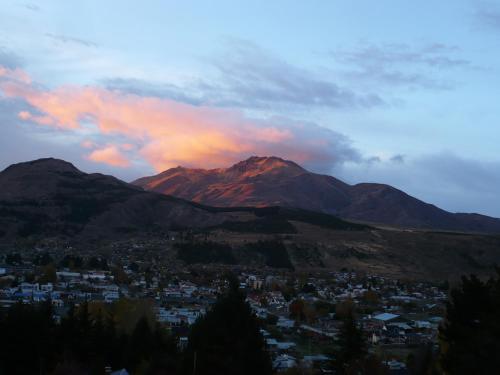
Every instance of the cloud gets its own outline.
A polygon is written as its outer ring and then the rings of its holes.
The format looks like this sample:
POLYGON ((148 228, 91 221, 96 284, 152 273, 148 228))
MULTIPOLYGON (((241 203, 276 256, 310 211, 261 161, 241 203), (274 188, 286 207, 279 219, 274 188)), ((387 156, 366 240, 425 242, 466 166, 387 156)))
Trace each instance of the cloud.
POLYGON ((70 44, 75 44, 86 47, 91 47, 96 48, 98 47, 97 43, 87 40, 79 38, 69 36, 65 35, 49 33, 45 33, 45 36, 59 43, 70 44))
POLYGON ((260 109, 278 111, 282 110, 293 111, 309 108, 354 109, 375 107, 384 104, 382 98, 375 94, 357 93, 333 81, 308 70, 292 65, 281 59, 276 57, 251 42, 239 40, 233 40, 228 43, 227 50, 217 57, 203 60, 214 69, 214 74, 194 79, 182 86, 168 84, 156 84, 134 79, 114 78, 103 81, 107 87, 141 95, 154 95, 182 101, 190 104, 251 109, 260 109))
POLYGON ((33 12, 40 12, 41 10, 41 9, 37 4, 31 3, 25 3, 21 5, 25 8, 33 12))
POLYGON ((104 146, 89 155, 89 159, 118 166, 125 166, 124 159, 130 163, 136 159, 145 160, 158 171, 179 165, 202 167, 217 167, 229 165, 252 155, 274 155, 292 159, 316 170, 329 171, 334 164, 360 159, 359 153, 352 147, 349 139, 340 134, 312 123, 297 122, 284 118, 253 119, 245 116, 242 111, 181 103, 170 99, 137 95, 91 86, 63 86, 52 89, 46 89, 26 79, 26 73, 6 70, 6 75, 0 82, 0 89, 6 97, 22 99, 31 106, 31 110, 21 110, 18 115, 20 119, 55 130, 84 134, 87 140, 90 133, 104 146), (118 147, 126 143, 130 151, 118 147))
POLYGON ((343 62, 366 66, 369 65, 381 65, 410 64, 425 65, 430 67, 443 68, 458 67, 470 65, 468 60, 453 58, 447 54, 459 51, 458 47, 445 45, 439 43, 435 43, 419 48, 413 48, 406 44, 385 44, 380 46, 376 45, 364 45, 357 49, 350 51, 339 51, 334 54, 337 59, 343 62))
POLYGON ((350 50, 339 50, 332 52, 332 57, 339 63, 347 68, 344 74, 348 77, 362 82, 383 84, 389 86, 394 86, 443 90, 453 88, 453 83, 443 79, 435 79, 436 74, 450 69, 471 67, 470 61, 452 56, 460 52, 459 48, 439 43, 433 43, 418 48, 405 44, 384 44, 380 45, 368 44, 362 44, 358 48, 350 50))
POLYGON ((14 69, 18 68, 22 66, 22 60, 20 57, 4 48, 0 46, 0 66, 1 66, 5 69, 14 69))
POLYGON ((400 154, 396 154, 390 158, 390 161, 396 163, 404 163, 405 161, 405 155, 400 154))
POLYGON ((478 5, 475 13, 476 19, 479 26, 484 27, 498 31, 500 31, 500 8, 498 5, 494 5, 489 3, 482 3, 478 5))
POLYGON ((384 159, 379 163, 359 162, 340 165, 336 168, 338 176, 351 183, 368 182, 386 183, 394 186, 424 201, 453 212, 479 212, 493 216, 500 217, 500 203, 497 198, 500 184, 500 161, 483 161, 464 156, 451 152, 440 152, 414 157, 404 156, 404 162, 394 162, 394 158, 384 159))
POLYGON ((221 105, 260 108, 271 108, 275 106, 307 106, 337 108, 366 108, 376 106, 383 103, 382 99, 376 95, 370 94, 358 94, 331 81, 306 70, 292 65, 268 53, 253 43, 237 40, 230 43, 230 49, 222 57, 210 60, 219 73, 219 78, 212 82, 200 82, 200 89, 205 92, 206 99, 221 105))
POLYGON ((194 105, 203 105, 206 100, 199 92, 197 88, 197 84, 191 84, 189 83, 182 87, 171 83, 158 83, 132 78, 115 77, 102 80, 101 83, 108 89, 113 91, 117 90, 126 93, 130 93, 141 96, 150 97, 167 98, 176 101, 194 105))
POLYGON ((149 82, 141 79, 119 77, 109 78, 102 81, 103 85, 109 89, 145 96, 161 97, 196 105, 246 109, 277 113, 290 113, 313 109, 356 110, 382 106, 386 104, 384 89, 389 88, 392 96, 394 88, 417 89, 448 90, 454 88, 455 83, 446 78, 446 73, 451 69, 462 69, 471 67, 471 63, 467 60, 456 57, 461 51, 458 47, 437 43, 416 47, 405 44, 387 44, 377 45, 363 44, 351 50, 338 50, 331 53, 338 65, 329 69, 322 69, 322 74, 290 64, 251 42, 239 40, 229 40, 223 52, 211 58, 206 58, 202 61, 213 69, 201 77, 195 77, 181 84, 149 82))
POLYGON ((130 166, 130 163, 126 156, 122 153, 116 145, 108 145, 106 147, 92 151, 88 156, 88 159, 95 162, 107 164, 113 166, 124 168, 130 166))

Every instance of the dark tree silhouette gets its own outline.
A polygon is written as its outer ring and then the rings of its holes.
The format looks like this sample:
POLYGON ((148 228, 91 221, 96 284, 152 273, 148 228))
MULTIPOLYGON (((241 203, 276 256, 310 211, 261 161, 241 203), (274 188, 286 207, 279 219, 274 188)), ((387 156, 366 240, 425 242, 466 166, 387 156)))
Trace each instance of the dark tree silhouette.
POLYGON ((88 305, 84 303, 77 307, 71 306, 59 325, 54 322, 51 301, 38 305, 16 304, 6 312, 0 310, 0 374, 46 374, 103 374, 105 366, 110 366, 114 369, 127 368, 132 374, 141 373, 146 375, 177 374, 177 366, 180 361, 174 339, 166 334, 160 326, 150 328, 145 318, 139 320, 131 334, 117 332, 113 316, 100 310, 94 314, 89 313, 88 305))
POLYGON ((351 309, 343 319, 343 323, 339 332, 336 342, 337 348, 334 353, 334 361, 333 366, 339 374, 363 373, 365 372, 361 372, 364 367, 364 360, 367 352, 366 347, 366 343, 361 330, 356 323, 353 310, 351 309))
MULTIPOLYGON (((500 372, 500 278, 491 278, 485 283, 473 275, 469 277, 462 277, 461 285, 451 291, 451 297, 447 305, 446 317, 445 322, 440 329, 439 335, 441 347, 441 365, 446 374, 492 374, 500 372)), ((500 277, 500 270, 496 271, 500 277)))
POLYGON ((221 296, 213 308, 202 318, 195 323, 189 336, 189 341, 183 366, 183 373, 191 375, 231 375, 235 374, 248 375, 260 374, 264 375, 273 373, 270 358, 266 350, 263 338, 259 331, 258 321, 245 301, 245 297, 238 289, 238 282, 230 276, 230 288, 225 295, 221 296))

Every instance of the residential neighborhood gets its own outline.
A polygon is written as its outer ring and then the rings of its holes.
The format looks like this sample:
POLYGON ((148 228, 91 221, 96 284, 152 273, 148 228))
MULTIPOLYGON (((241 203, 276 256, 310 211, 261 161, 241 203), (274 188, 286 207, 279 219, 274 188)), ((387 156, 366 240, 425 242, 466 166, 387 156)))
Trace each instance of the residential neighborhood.
POLYGON ((189 328, 210 310, 226 287, 224 273, 231 272, 237 276, 240 290, 245 293, 247 302, 261 323, 260 331, 270 354, 275 372, 280 373, 295 369, 306 369, 312 373, 327 373, 334 354, 333 346, 341 328, 343 316, 353 311, 369 350, 382 359, 390 374, 409 374, 407 366, 413 356, 424 348, 436 351, 438 329, 443 319, 448 292, 447 284, 398 280, 352 271, 296 273, 289 270, 267 269, 252 269, 248 267, 209 264, 189 265, 161 263, 136 252, 140 244, 134 244, 128 251, 115 253, 109 258, 89 254, 78 256, 38 248, 29 253, 5 253, 0 260, 0 307, 5 309, 17 304, 36 304, 51 301, 56 323, 65 317, 70 307, 86 303, 97 306, 113 305, 125 300, 134 301, 150 308, 155 320, 176 337, 181 351, 188 343, 189 328))

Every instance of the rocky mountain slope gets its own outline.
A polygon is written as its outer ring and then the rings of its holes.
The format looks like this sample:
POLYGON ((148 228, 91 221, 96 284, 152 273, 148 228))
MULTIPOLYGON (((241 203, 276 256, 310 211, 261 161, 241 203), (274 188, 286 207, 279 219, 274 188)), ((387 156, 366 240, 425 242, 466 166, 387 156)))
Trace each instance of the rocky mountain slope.
POLYGON ((231 207, 244 206, 276 206, 295 207, 332 214, 346 219, 405 227, 488 233, 500 233, 500 219, 474 214, 454 214, 419 200, 389 185, 369 183, 350 185, 330 176, 309 172, 293 162, 274 157, 252 157, 229 168, 206 170, 201 169, 173 168, 154 176, 139 179, 131 183, 147 190, 174 196, 213 206, 231 207))

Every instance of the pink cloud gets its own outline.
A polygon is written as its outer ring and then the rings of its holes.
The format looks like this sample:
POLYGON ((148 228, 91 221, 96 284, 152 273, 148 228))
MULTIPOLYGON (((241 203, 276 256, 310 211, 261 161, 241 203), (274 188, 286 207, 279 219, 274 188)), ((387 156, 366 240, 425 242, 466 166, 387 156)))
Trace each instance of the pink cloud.
POLYGON ((25 84, 31 84, 31 79, 27 73, 21 69, 18 68, 12 69, 7 68, 0 65, 0 78, 4 78, 15 81, 21 82, 25 84))
POLYGON ((126 157, 117 147, 113 145, 109 145, 101 149, 97 149, 91 152, 87 157, 90 160, 100 163, 104 163, 109 165, 123 168, 130 166, 130 163, 126 157))
POLYGON ((92 86, 64 86, 49 90, 32 84, 28 75, 20 71, 11 71, 3 69, 0 79, 0 88, 7 97, 22 98, 33 107, 33 113, 25 111, 18 114, 21 119, 67 132, 81 129, 91 123, 95 125, 100 136, 109 146, 91 153, 88 158, 94 161, 122 167, 129 165, 128 157, 142 158, 158 171, 178 165, 202 167, 215 167, 226 166, 252 155, 276 155, 303 163, 326 160, 330 164, 341 159, 334 154, 340 155, 346 150, 350 150, 348 143, 341 135, 313 124, 307 126, 283 120, 259 120, 247 118, 241 111, 192 105, 168 99, 134 95, 92 86), (117 143, 112 139, 121 139, 117 143))
POLYGON ((97 145, 92 141, 89 140, 85 140, 81 142, 81 146, 84 148, 89 149, 95 148, 97 145))

